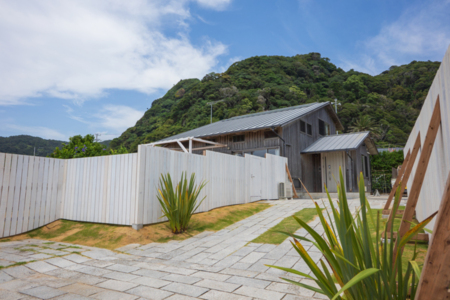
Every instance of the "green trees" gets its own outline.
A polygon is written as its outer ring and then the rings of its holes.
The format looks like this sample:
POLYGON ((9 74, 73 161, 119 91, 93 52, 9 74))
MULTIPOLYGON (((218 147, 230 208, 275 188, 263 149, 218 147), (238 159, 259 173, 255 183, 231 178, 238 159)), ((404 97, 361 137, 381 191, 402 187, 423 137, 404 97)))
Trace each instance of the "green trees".
POLYGON ((63 142, 61 149, 57 146, 51 155, 49 157, 67 159, 72 158, 76 158, 98 156, 114 154, 121 154, 128 153, 127 149, 123 147, 119 147, 118 149, 114 150, 109 149, 104 145, 100 143, 94 141, 94 136, 89 134, 84 137, 77 135, 69 138, 69 143, 65 144, 63 142))
POLYGON ((375 136, 377 144, 383 146, 389 144, 404 144, 419 112, 440 62, 414 62, 388 70, 377 76, 373 76, 352 70, 345 72, 317 53, 312 53, 293 57, 273 56, 261 56, 253 57, 234 63, 223 73, 209 73, 202 80, 194 79, 181 80, 161 98, 153 101, 152 106, 137 123, 111 142, 111 147, 115 149, 123 145, 130 151, 136 151, 138 144, 151 142, 208 124, 210 119, 210 106, 205 104, 212 101, 225 100, 213 106, 213 122, 240 115, 314 102, 333 101, 336 97, 342 104, 338 109, 338 115, 345 128, 344 132, 352 131, 351 126, 361 126, 361 116, 369 116, 374 126, 381 129, 382 133, 375 136))

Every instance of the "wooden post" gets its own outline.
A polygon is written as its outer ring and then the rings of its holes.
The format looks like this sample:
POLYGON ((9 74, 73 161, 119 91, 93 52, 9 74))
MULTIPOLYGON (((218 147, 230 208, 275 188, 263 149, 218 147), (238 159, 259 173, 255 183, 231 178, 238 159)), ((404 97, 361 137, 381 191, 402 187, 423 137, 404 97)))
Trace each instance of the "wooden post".
MULTIPOLYGON (((433 148, 441 120, 439 96, 438 95, 435 105, 423 146, 414 178, 409 195, 407 203, 400 227, 397 239, 401 239, 410 228, 410 223, 413 217, 423 183, 429 161, 433 148)), ((397 252, 403 249, 397 249, 397 243, 394 249, 394 257, 396 257, 397 252)))
POLYGON ((449 173, 437 216, 434 226, 430 245, 426 256, 419 283, 416 295, 415 300, 436 299, 446 299, 450 282, 450 197, 450 173, 449 173))
POLYGON ((294 196, 295 198, 299 198, 297 193, 296 192, 295 186, 292 179, 290 172, 288 168, 288 166, 289 165, 285 164, 286 168, 286 171, 288 175, 288 177, 292 185, 294 196))
MULTIPOLYGON (((405 169, 401 183, 401 187, 400 189, 401 193, 400 196, 400 200, 401 200, 403 193, 405 189, 411 173, 413 167, 420 148, 421 146, 421 137, 420 132, 419 132, 412 150, 411 155, 406 166, 405 165, 405 169)), ((394 210, 398 210, 398 209, 400 202, 399 200, 396 207, 391 209, 389 217, 387 224, 387 231, 390 232, 395 216, 396 215, 393 215, 394 210)))
POLYGON ((408 150, 408 152, 406 156, 402 166, 394 184, 390 193, 387 201, 385 205, 384 210, 388 210, 395 195, 395 193, 399 185, 402 180, 403 175, 405 172, 406 167, 407 167, 411 152, 411 150, 408 150))

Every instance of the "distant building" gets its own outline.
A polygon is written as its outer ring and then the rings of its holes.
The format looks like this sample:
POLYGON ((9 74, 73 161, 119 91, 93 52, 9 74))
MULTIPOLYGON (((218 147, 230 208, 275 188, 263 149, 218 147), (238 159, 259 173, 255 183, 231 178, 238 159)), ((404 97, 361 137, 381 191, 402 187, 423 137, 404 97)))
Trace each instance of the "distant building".
MULTIPOLYGON (((338 181, 339 167, 342 167, 346 190, 350 192, 358 192, 359 173, 363 172, 366 190, 371 191, 370 155, 378 154, 377 148, 370 137, 370 132, 362 132, 336 135, 336 130, 343 130, 343 126, 329 101, 302 105, 240 116, 220 121, 164 139, 158 142, 167 141, 166 147, 177 150, 181 149, 175 140, 190 137, 201 138, 228 146, 212 150, 240 156, 247 154, 263 157, 268 154, 287 156, 289 169, 294 181, 296 188, 301 189, 300 179, 310 192, 324 193, 324 183, 330 192, 337 192, 336 178, 338 181)), ((197 141, 195 147, 203 146, 197 141)), ((186 141, 184 147, 188 146, 186 141)))
POLYGON ((377 148, 377 149, 379 153, 386 152, 390 152, 401 151, 405 148, 393 147, 395 148, 377 148))

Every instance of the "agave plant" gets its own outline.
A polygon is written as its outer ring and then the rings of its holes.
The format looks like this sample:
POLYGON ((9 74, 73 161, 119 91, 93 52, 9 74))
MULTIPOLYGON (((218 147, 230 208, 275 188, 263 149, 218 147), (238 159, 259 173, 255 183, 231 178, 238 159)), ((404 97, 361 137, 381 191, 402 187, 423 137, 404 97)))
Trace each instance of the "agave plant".
MULTIPOLYGON (((316 202, 315 204, 320 221, 324 229, 323 235, 318 233, 306 223, 294 216, 297 222, 311 235, 312 239, 286 233, 284 233, 293 237, 292 245, 309 267, 313 275, 309 275, 293 269, 276 266, 269 266, 313 280, 318 285, 316 287, 285 278, 282 278, 291 283, 324 295, 330 299, 361 300, 359 299, 387 300, 414 299, 415 294, 420 276, 420 268, 415 260, 417 252, 415 247, 412 260, 408 262, 406 273, 402 269, 402 251, 394 252, 394 244, 401 250, 411 238, 420 230, 429 223, 436 213, 426 219, 409 230, 405 236, 395 241, 380 238, 380 213, 374 221, 371 209, 364 192, 364 179, 362 173, 359 184, 360 198, 360 209, 353 215, 347 200, 344 186, 338 183, 338 200, 336 208, 327 190, 329 210, 325 209, 329 223, 316 202), (319 267, 305 249, 300 241, 311 242, 323 255, 319 267), (369 229, 369 221, 376 227, 376 236, 374 240, 369 229)), ((400 187, 396 193, 394 204, 394 213, 400 198, 400 187)), ((340 183, 344 182, 341 169, 339 173, 340 183)), ((393 236, 393 225, 391 227, 389 236, 393 236)), ((384 236, 386 236, 387 230, 385 225, 384 236)))
POLYGON ((197 185, 195 183, 195 173, 192 173, 189 181, 188 181, 186 172, 183 172, 180 181, 175 188, 174 188, 170 174, 161 174, 157 198, 161 204, 163 215, 162 217, 167 217, 168 221, 173 233, 177 234, 186 231, 191 218, 193 214, 198 208, 206 197, 206 195, 203 199, 199 200, 199 194, 206 184, 204 181, 197 185))

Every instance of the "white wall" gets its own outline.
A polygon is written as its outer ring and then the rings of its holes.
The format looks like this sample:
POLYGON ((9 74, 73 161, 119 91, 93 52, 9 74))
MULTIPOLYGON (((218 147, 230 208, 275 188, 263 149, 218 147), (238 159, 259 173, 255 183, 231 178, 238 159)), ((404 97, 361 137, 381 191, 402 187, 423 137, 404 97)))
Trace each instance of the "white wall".
MULTIPOLYGON (((441 121, 441 125, 438 131, 436 139, 425 176, 418 203, 416 208, 417 218, 422 220, 438 210, 443 193, 445 185, 450 169, 450 124, 449 120, 450 114, 450 46, 447 50, 424 103, 419 116, 410 135, 404 150, 405 156, 410 148, 412 150, 415 141, 419 132, 421 133, 421 143, 423 145, 432 114, 438 95, 440 96, 441 121)), ((420 155, 420 150, 406 188, 410 189, 413 181, 416 168, 420 155)), ((434 219, 427 227, 432 229, 434 225, 434 219)))
POLYGON ((73 159, 67 160, 0 153, 0 237, 6 237, 35 229, 59 219, 123 225, 161 223, 161 207, 156 197, 160 174, 170 173, 174 182, 178 182, 184 170, 189 175, 194 172, 197 176, 197 184, 204 180, 208 183, 201 194, 201 198, 207 196, 197 212, 202 212, 223 206, 246 203, 263 199, 276 199, 278 195, 278 182, 285 182, 285 170, 286 158, 268 154, 266 158, 252 156, 240 157, 209 151, 204 156, 173 151, 162 148, 140 145, 138 153, 73 159))

